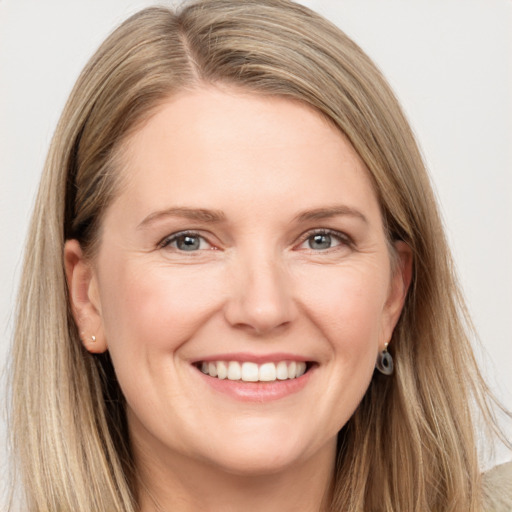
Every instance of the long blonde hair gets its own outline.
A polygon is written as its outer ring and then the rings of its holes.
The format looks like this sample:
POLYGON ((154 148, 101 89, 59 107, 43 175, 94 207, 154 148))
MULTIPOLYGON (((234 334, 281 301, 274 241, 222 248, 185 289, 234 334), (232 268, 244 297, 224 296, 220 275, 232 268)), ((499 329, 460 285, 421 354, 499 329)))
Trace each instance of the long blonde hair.
POLYGON ((258 94, 276 95, 308 103, 329 119, 346 135, 369 169, 378 196, 389 238, 407 241, 414 255, 414 274, 407 301, 390 346, 397 370, 391 378, 376 374, 361 404, 339 434, 338 457, 331 511, 424 512, 428 510, 479 511, 481 507, 480 474, 475 439, 474 414, 477 410, 490 419, 488 391, 478 371, 468 338, 469 323, 456 280, 432 189, 411 129, 387 83, 370 59, 339 29, 311 11, 286 0, 205 0, 187 4, 176 13, 166 8, 147 8, 127 20, 105 41, 82 72, 64 110, 50 148, 30 228, 18 304, 13 353, 11 431, 17 472, 25 492, 27 511, 105 512, 137 510, 137 477, 130 450, 123 400, 108 354, 99 356, 88 353, 82 346, 69 307, 63 264, 64 240, 77 238, 86 252, 93 254, 99 240, 102 215, 116 193, 116 165, 126 137, 150 116, 169 95, 205 83, 227 83, 258 94))

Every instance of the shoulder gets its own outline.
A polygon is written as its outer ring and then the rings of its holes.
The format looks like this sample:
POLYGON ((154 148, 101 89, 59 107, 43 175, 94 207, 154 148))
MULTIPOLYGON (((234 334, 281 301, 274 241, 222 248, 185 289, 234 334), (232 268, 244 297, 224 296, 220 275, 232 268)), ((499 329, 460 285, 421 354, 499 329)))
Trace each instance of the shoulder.
POLYGON ((498 466, 484 473, 483 478, 484 500, 486 512, 510 512, 512 509, 512 461, 498 466))

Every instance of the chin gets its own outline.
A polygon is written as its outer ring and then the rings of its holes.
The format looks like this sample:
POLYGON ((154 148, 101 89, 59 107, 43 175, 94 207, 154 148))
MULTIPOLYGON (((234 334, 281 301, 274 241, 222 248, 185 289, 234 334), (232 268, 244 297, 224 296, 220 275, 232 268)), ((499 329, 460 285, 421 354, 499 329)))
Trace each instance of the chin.
MULTIPOLYGON (((313 453, 321 451, 315 442, 308 435, 302 436, 297 431, 297 426, 290 421, 285 429, 282 425, 270 425, 260 426, 256 429, 246 429, 244 433, 238 432, 229 436, 223 443, 218 443, 215 452, 210 452, 210 459, 214 464, 228 473, 244 476, 261 476, 275 474, 299 465, 309 459, 313 453)), ((330 447, 332 443, 327 443, 330 447)))
POLYGON ((285 471, 299 464, 302 458, 299 454, 291 452, 287 450, 277 449, 272 450, 262 449, 257 446, 254 446, 248 449, 238 451, 231 451, 215 458, 214 463, 218 468, 229 474, 240 476, 259 476, 274 475, 285 471))

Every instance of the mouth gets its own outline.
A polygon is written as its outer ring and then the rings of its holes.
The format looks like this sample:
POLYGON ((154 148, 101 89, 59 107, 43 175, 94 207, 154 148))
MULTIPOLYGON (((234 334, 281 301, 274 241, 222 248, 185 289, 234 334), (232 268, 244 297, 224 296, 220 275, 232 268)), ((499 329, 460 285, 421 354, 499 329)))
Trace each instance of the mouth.
POLYGON ((302 361, 293 361, 265 362, 260 364, 250 361, 234 361, 219 360, 215 361, 200 361, 194 364, 202 373, 210 377, 221 380, 239 381, 252 383, 259 382, 271 382, 293 380, 300 378, 311 369, 314 363, 302 361))
POLYGON ((282 353, 266 354, 230 353, 232 354, 219 354, 203 359, 198 359, 192 362, 192 366, 208 387, 215 392, 239 401, 261 404, 290 397, 299 393, 304 389, 308 388, 316 369, 320 366, 317 361, 306 360, 303 356, 282 353))

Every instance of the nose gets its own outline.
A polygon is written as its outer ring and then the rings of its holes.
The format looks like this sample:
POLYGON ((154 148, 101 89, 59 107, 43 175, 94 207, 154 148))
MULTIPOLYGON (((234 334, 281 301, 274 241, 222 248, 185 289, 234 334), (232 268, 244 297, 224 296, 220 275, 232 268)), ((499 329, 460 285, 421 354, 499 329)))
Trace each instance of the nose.
POLYGON ((291 323, 296 314, 296 309, 293 294, 291 279, 282 263, 270 255, 264 258, 253 256, 249 258, 240 258, 241 261, 234 265, 229 280, 231 290, 225 306, 225 317, 230 325, 258 336, 263 336, 284 328, 291 323))

